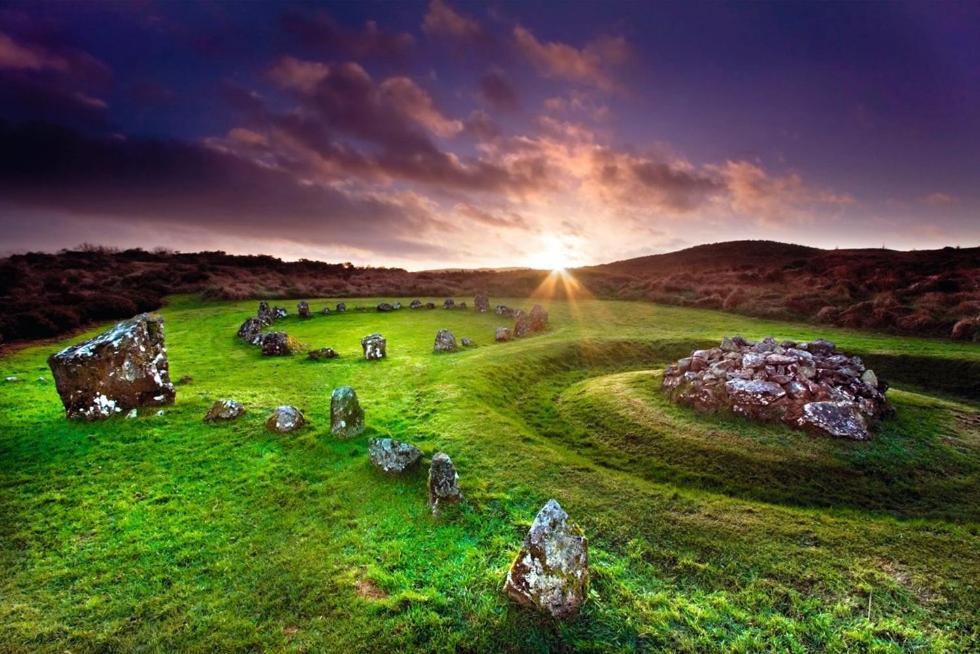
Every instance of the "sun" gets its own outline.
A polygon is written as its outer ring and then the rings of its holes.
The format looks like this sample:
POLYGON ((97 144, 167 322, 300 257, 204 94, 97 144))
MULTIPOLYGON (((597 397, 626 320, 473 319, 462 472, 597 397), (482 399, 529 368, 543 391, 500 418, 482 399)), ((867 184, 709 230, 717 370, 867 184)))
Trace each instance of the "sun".
POLYGON ((562 271, 569 267, 570 256, 567 248, 559 236, 547 236, 542 239, 541 249, 535 258, 535 266, 554 271, 562 271))

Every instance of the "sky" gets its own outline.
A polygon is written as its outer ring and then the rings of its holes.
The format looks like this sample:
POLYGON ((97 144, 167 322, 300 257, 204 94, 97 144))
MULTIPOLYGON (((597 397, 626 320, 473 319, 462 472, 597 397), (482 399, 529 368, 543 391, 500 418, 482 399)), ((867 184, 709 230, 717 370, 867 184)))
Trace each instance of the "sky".
POLYGON ((547 268, 601 263, 726 240, 769 239, 817 246, 916 249, 980 245, 980 3, 468 2, 463 1, 306 3, 174 1, 82 2, 0 2, 0 252, 61 249, 83 243, 190 251, 208 249, 410 268, 533 266, 547 268))

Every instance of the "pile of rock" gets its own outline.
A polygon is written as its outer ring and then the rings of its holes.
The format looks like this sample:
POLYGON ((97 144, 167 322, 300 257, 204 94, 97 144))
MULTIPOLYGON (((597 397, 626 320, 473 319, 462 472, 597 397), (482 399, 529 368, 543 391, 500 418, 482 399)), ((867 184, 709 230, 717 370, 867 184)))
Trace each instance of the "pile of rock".
POLYGON ((260 343, 263 356, 287 356, 293 354, 288 335, 284 332, 277 331, 262 334, 260 343))
POLYGON ((672 400, 702 411, 730 410, 739 415, 758 421, 782 422, 795 428, 846 439, 867 440, 880 419, 894 412, 884 395, 888 387, 858 358, 838 351, 833 343, 822 339, 800 343, 789 341, 778 343, 771 336, 755 343, 736 335, 723 340, 720 347, 696 351, 664 370, 662 388, 672 400))
POLYGON ((69 418, 100 419, 138 407, 168 405, 174 402, 176 392, 169 376, 169 368, 164 341, 163 318, 156 315, 143 314, 119 323, 110 330, 87 341, 67 348, 49 357, 48 364, 53 374, 58 392, 69 418))

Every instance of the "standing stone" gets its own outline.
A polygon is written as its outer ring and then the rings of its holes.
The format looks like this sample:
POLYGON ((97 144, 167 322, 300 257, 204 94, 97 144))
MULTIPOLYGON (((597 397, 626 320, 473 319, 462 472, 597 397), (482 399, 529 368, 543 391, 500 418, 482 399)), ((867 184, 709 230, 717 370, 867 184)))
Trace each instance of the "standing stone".
POLYGON ((274 412, 268 418, 266 422, 266 428, 270 431, 277 433, 288 433, 297 430, 306 424, 305 418, 299 409, 293 406, 284 405, 276 408, 274 412))
POLYGON ((455 303, 454 299, 450 298, 446 298, 444 301, 443 306, 444 309, 454 309, 455 307, 455 303))
POLYGON ((408 308, 415 310, 420 309, 424 306, 420 299, 413 299, 410 304, 408 308))
POLYGON ((541 305, 535 304, 529 314, 530 325, 532 331, 537 332, 545 330, 548 326, 548 314, 541 305))
POLYGON ((234 420, 245 413, 245 408, 241 403, 230 399, 215 401, 206 414, 204 418, 205 422, 226 421, 234 420))
POLYGON ((520 604, 534 608, 557 618, 566 618, 575 614, 586 599, 589 579, 588 554, 588 541, 579 527, 568 521, 568 516, 555 499, 550 499, 537 515, 524 541, 523 546, 507 575, 504 590, 509 597, 520 604))
POLYGON ((495 340, 499 342, 510 341, 512 337, 512 334, 510 328, 504 327, 497 327, 495 334, 495 340))
POLYGON ((448 352, 456 352, 458 348, 455 336, 447 329, 440 329, 437 333, 435 339, 433 351, 436 353, 448 352))
POLYGON ((364 412, 359 403, 356 393, 351 386, 342 386, 333 390, 331 397, 331 433, 341 438, 349 438, 354 437, 362 433, 364 429, 364 412))
POLYGON ((365 359, 368 360, 379 360, 386 357, 386 339, 379 333, 374 333, 361 339, 361 343, 365 359))
POLYGON ((339 312, 345 312, 347 308, 346 303, 342 302, 338 302, 336 306, 336 311, 339 312))
POLYGON ((307 319, 311 317, 310 309, 309 304, 305 301, 300 301, 297 305, 297 309, 298 317, 302 319, 307 319))
POLYGON ((267 301, 260 301, 257 316, 263 323, 266 326, 270 325, 274 320, 273 313, 267 301))
POLYGON ((489 298, 486 294, 481 293, 476 295, 474 299, 474 307, 476 312, 483 313, 488 313, 490 305, 489 298))
POLYGON ((371 439, 369 443, 369 457, 372 464, 385 473, 395 475, 404 473, 416 466, 423 453, 413 445, 388 438, 381 439, 371 439))
POLYGON ((292 354, 288 336, 285 332, 270 332, 263 335, 261 342, 262 354, 265 356, 284 356, 292 354))
POLYGON ((163 330, 163 319, 157 315, 141 314, 129 320, 121 322, 108 331, 80 344, 69 347, 49 357, 48 362, 53 374, 57 389, 69 418, 100 419, 141 406, 156 406, 173 404, 176 390, 170 380, 163 330))
POLYGON ((261 343, 262 337, 261 331, 266 324, 258 317, 250 317, 244 321, 237 333, 238 337, 248 343, 253 345, 257 345, 261 343))
POLYGON ((459 486, 459 477, 452 461, 447 454, 440 452, 433 456, 430 467, 428 486, 429 504, 434 514, 438 511, 441 503, 458 503, 463 499, 459 486))

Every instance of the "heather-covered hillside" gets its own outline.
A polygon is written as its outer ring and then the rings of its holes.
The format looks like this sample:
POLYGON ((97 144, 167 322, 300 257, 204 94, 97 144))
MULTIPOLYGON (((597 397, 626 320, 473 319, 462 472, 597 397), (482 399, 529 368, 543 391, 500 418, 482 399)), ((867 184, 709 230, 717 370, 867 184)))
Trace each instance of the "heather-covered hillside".
MULTIPOLYGON (((580 292, 602 298, 630 299, 717 309, 761 317, 802 320, 840 326, 977 340, 980 311, 980 248, 903 252, 887 250, 826 250, 766 241, 740 241, 714 244, 569 271, 581 285, 580 292)), ((497 296, 526 296, 534 294, 550 272, 533 270, 477 271, 454 270, 411 272, 396 268, 368 268, 304 260, 288 262, 269 256, 239 256, 216 252, 184 253, 87 247, 53 254, 29 253, 0 260, 0 336, 5 342, 55 336, 96 321, 128 317, 141 311, 158 308, 169 293, 196 293, 220 299, 468 295, 482 290, 497 296)), ((567 287, 556 283, 553 291, 562 295, 567 287)))

